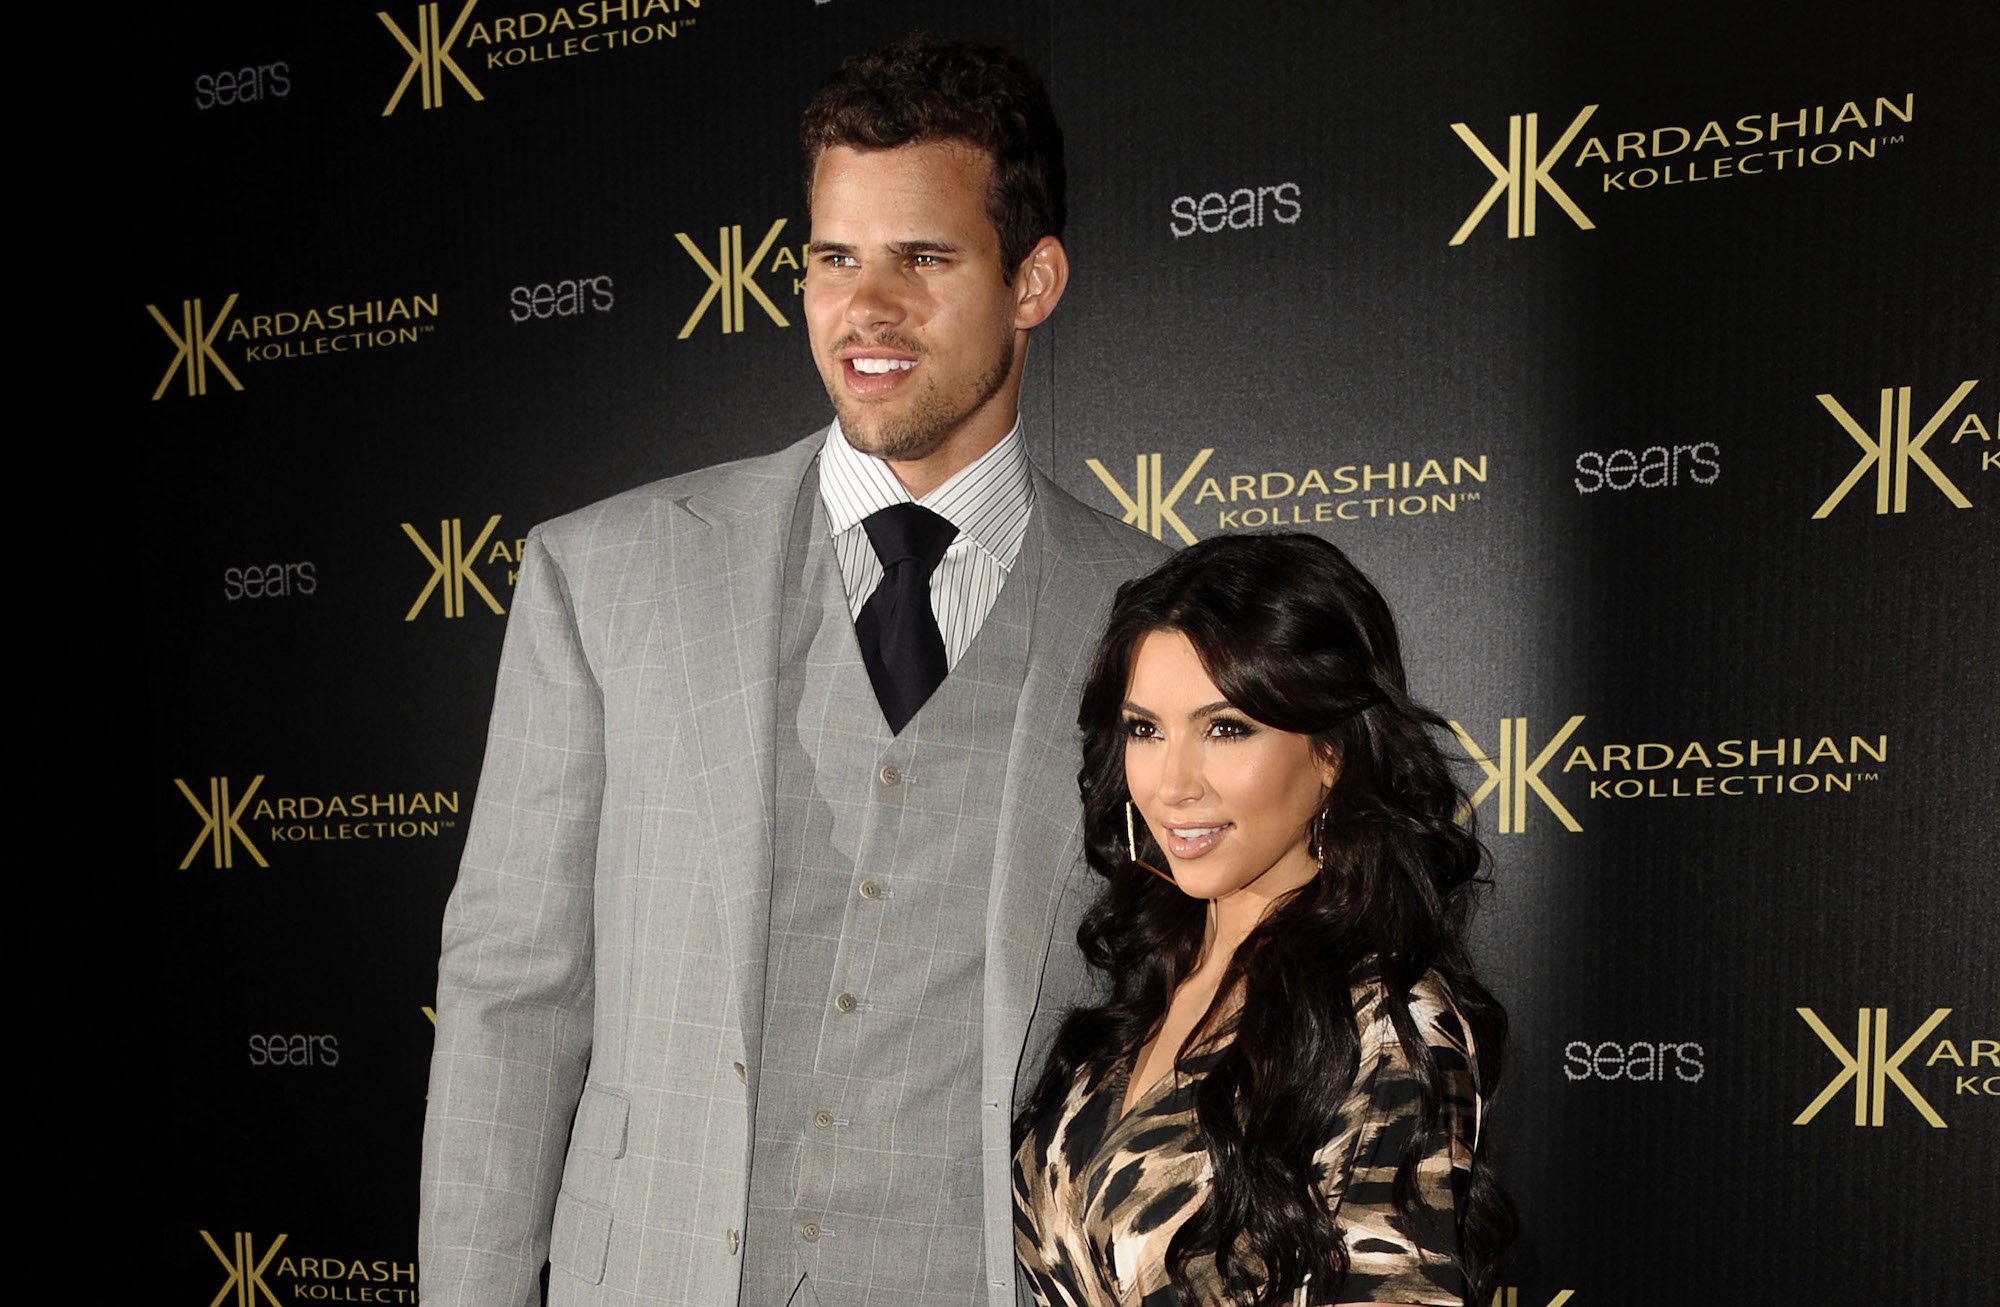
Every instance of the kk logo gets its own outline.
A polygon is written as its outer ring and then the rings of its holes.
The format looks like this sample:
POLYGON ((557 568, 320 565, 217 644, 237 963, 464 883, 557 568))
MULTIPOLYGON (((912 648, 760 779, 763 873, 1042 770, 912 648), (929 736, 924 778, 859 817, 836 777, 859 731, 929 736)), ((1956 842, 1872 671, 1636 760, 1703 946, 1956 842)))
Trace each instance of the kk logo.
POLYGON ((1163 528, 1170 525, 1184 543, 1193 544, 1196 538, 1175 510, 1175 505, 1213 453, 1213 448, 1203 448, 1179 475, 1170 488, 1163 493, 1162 454, 1136 454, 1134 487, 1129 495, 1108 469, 1096 458, 1086 459, 1087 465, 1125 511, 1122 520, 1157 539, 1163 539, 1163 528))
POLYGON ((1854 1081, 1854 1126, 1883 1126, 1887 1089, 1891 1083, 1933 1128, 1947 1129, 1945 1122, 1905 1076, 1900 1066, 1953 1009, 1939 1007, 1891 1053, 1888 1048, 1889 1033, 1887 1008, 1859 1008, 1857 1038, 1852 1050, 1846 1048, 1812 1009, 1801 1007, 1795 1010, 1839 1061, 1841 1069, 1795 1119, 1793 1125, 1809 1124, 1849 1081, 1854 1081))
POLYGON ((1872 467, 1876 473, 1875 512, 1880 515, 1906 512, 1912 463, 1956 508, 1972 508, 1970 501, 1925 453, 1924 447, 1977 384, 1976 379, 1963 382, 1912 437, 1911 432, 1911 387, 1883 388, 1880 393, 1877 431, 1872 437, 1831 394, 1818 394, 1817 400, 1863 450, 1861 458, 1811 517, 1815 520, 1825 518, 1872 467))
POLYGON ((394 113, 414 78, 419 81, 423 109, 440 107, 443 101, 444 76, 447 71, 474 101, 483 101, 484 97, 452 55, 453 49, 479 0, 465 0, 448 34, 440 34, 439 4, 434 2, 421 4, 417 12, 417 37, 415 41, 384 11, 378 11, 377 17, 410 58, 409 64, 382 112, 384 117, 394 113))
POLYGON ((746 262, 743 253, 743 234, 741 225, 726 226, 718 230, 718 257, 712 264, 685 231, 674 233, 680 245, 710 279, 709 286, 678 333, 677 339, 687 339, 714 303, 720 302, 721 329, 725 335, 741 332, 746 328, 746 295, 753 299, 778 327, 789 327, 789 321, 754 279, 786 224, 785 218, 775 220, 746 262))
POLYGON ((183 300, 181 308, 181 325, 179 331, 155 305, 146 305, 148 312, 174 345, 176 352, 151 398, 158 401, 178 374, 185 371, 187 394, 191 396, 206 395, 208 383, 208 372, 211 367, 235 390, 242 391, 243 387, 216 352, 214 346, 238 298, 233 292, 212 320, 205 320, 202 299, 183 300))
POLYGON ((259 787, 265 778, 261 773, 254 777, 239 799, 232 802, 230 780, 226 777, 209 777, 206 806, 182 778, 175 778, 174 784, 203 822, 202 827, 179 865, 179 869, 187 869, 205 844, 210 844, 212 864, 216 869, 233 869, 236 847, 240 846, 260 868, 268 868, 269 864, 241 826, 241 818, 249 808, 259 787))
POLYGON ((246 1232, 234 1232, 232 1252, 226 1255, 209 1231, 200 1230, 201 1237, 229 1275, 208 1307, 222 1307, 225 1302, 233 1303, 235 1307, 258 1307, 261 1303, 273 1307, 285 1307, 262 1278, 288 1236, 280 1233, 259 1258, 254 1251, 254 1236, 246 1232))
POLYGON ((1461 245, 1503 195, 1507 197, 1507 238, 1530 237, 1536 235, 1538 198, 1543 191, 1583 230, 1592 230, 1595 226, 1549 173, 1599 106, 1592 104, 1583 107, 1553 146, 1545 154, 1539 154, 1539 114, 1509 115, 1508 152, 1505 164, 1462 122, 1453 123, 1451 128, 1496 179, 1448 243, 1453 246, 1461 245))
POLYGON ((1501 718, 1497 761, 1489 755, 1457 721, 1448 722, 1452 731, 1484 774, 1485 780, 1466 802, 1466 815, 1497 791, 1499 796, 1499 834, 1524 832, 1531 790, 1570 832, 1581 832, 1581 825, 1541 778, 1542 771, 1585 718, 1575 714, 1530 760, 1531 744, 1526 717, 1501 718))
POLYGON ((445 618, 456 618, 466 616, 466 586, 470 586, 494 614, 504 614, 506 610, 471 568, 501 520, 500 514, 488 518, 482 530, 469 546, 464 544, 461 518, 441 519, 438 547, 435 551, 410 522, 401 523, 402 530, 432 566, 431 575, 406 614, 405 621, 413 621, 426 605, 433 593, 441 593, 445 618))

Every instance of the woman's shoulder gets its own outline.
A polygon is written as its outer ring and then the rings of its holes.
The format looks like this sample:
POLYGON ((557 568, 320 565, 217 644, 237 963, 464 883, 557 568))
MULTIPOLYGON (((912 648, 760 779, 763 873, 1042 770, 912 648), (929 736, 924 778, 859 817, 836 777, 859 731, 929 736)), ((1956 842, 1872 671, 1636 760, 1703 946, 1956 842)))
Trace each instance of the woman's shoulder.
MULTIPOLYGON (((1403 997, 1419 1042, 1435 1049, 1447 1049, 1466 1057, 1471 1053, 1466 1024, 1446 980, 1434 970, 1424 973, 1403 997)), ((1354 982, 1353 993, 1357 1025, 1363 1046, 1391 1050, 1399 1041, 1387 999, 1388 989, 1377 973, 1370 972, 1354 982)))

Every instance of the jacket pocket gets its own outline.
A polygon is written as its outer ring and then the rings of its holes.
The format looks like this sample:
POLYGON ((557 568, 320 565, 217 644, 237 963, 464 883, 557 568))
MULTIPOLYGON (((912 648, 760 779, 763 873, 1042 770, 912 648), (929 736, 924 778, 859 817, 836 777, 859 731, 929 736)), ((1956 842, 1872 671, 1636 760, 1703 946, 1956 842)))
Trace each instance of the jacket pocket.
POLYGON ((572 1128, 571 1147, 612 1159, 620 1158, 625 1154, 630 1102, 623 1094, 587 1083, 582 1094, 572 1128))
POLYGON ((553 1217, 549 1258, 552 1266, 592 1284, 600 1284, 603 1278, 611 1229, 611 1209, 565 1190, 559 1193, 553 1217))

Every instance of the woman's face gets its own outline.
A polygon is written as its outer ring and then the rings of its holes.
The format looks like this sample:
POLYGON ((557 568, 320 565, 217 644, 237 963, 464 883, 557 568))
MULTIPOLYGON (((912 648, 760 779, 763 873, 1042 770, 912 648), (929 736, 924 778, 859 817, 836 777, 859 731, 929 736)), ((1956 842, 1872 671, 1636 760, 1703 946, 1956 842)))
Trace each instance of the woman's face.
POLYGON ((1210 679, 1189 639, 1177 630, 1159 630, 1143 636, 1135 652, 1124 712, 1126 778, 1131 796, 1168 860, 1175 882, 1189 895, 1250 912, 1252 922, 1277 898, 1309 881, 1319 868, 1308 850, 1310 820, 1335 779, 1336 765, 1318 755, 1308 737, 1257 723, 1230 705, 1210 679))

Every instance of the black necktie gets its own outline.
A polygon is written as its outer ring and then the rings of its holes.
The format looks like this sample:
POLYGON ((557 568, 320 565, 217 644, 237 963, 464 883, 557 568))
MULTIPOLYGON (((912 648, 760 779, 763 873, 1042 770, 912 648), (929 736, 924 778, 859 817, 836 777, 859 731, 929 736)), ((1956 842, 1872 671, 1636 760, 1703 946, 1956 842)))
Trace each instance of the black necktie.
POLYGON ((914 503, 899 503, 871 514, 862 522, 885 573, 856 619, 856 632, 862 656, 885 719, 897 734, 944 680, 948 669, 945 648, 929 598, 929 580, 958 531, 947 519, 914 503))

